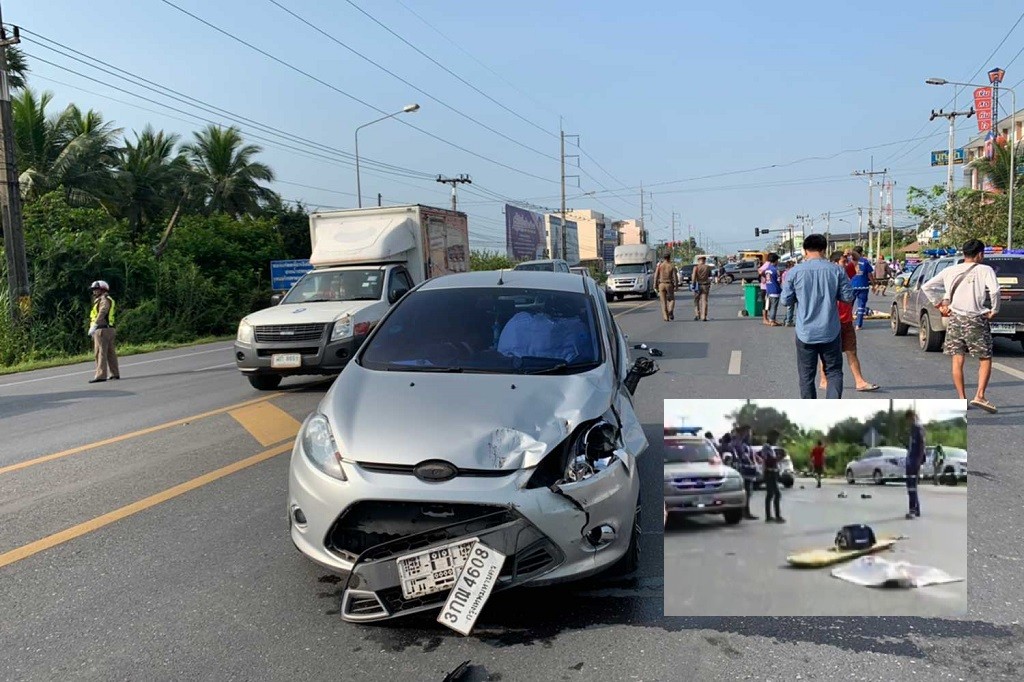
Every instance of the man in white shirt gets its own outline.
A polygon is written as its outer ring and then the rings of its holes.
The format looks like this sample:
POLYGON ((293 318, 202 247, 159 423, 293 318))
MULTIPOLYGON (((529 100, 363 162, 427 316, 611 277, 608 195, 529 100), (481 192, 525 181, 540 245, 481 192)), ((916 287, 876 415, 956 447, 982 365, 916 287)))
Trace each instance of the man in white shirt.
POLYGON ((989 266, 982 264, 985 246, 980 240, 972 239, 963 244, 964 262, 947 268, 922 285, 922 291, 928 299, 942 311, 948 310, 944 353, 952 357, 952 372, 954 384, 960 398, 966 399, 963 369, 967 353, 980 360, 977 394, 969 404, 991 413, 997 412, 997 408, 985 398, 985 392, 991 373, 993 343, 989 322, 999 310, 1000 289, 995 271, 989 266))

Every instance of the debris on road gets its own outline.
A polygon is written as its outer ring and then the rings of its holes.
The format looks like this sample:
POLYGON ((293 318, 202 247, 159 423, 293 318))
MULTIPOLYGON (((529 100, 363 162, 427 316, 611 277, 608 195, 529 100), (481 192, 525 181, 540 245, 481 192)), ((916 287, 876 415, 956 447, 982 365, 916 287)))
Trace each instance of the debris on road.
POLYGON ((872 499, 872 496, 869 494, 861 494, 861 499, 872 499))
POLYGON ((847 498, 848 496, 846 493, 841 491, 837 496, 838 498, 843 499, 847 498))
POLYGON ((787 562, 791 565, 798 568, 816 568, 825 567, 857 558, 876 552, 892 548, 898 539, 891 537, 880 539, 870 547, 860 549, 842 550, 836 547, 808 550, 787 556, 787 562))
POLYGON ((459 682, 464 681, 469 670, 470 660, 466 660, 450 672, 443 678, 442 682, 459 682))
POLYGON ((910 564, 906 562, 893 562, 880 557, 864 556, 847 565, 835 568, 832 572, 833 577, 864 586, 890 588, 914 588, 962 581, 966 578, 955 577, 937 568, 910 564))

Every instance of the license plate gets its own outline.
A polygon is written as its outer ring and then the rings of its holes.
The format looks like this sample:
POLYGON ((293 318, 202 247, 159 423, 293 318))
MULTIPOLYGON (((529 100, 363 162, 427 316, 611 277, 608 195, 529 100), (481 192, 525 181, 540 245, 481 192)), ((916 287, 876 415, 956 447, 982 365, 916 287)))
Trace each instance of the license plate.
POLYGON ((469 556, 439 616, 436 621, 464 635, 468 635, 482 610, 497 580, 506 557, 501 553, 479 542, 475 541, 471 548, 469 556))
POLYGON ((399 558, 397 562, 404 599, 409 599, 442 591, 450 588, 455 584, 459 571, 466 562, 477 539, 473 538, 399 558))
POLYGON ((1016 330, 1016 325, 1011 323, 993 323, 990 325, 992 333, 1014 333, 1016 330))
POLYGON ((301 355, 296 353, 292 354, 275 354, 271 356, 271 368, 296 368, 301 366, 301 355))

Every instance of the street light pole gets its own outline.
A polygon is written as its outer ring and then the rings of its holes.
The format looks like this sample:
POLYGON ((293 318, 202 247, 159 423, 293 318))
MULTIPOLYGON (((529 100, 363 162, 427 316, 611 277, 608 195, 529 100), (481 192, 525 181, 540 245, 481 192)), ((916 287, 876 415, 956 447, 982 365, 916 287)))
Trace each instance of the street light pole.
MULTIPOLYGON (((1008 200, 1007 249, 1012 248, 1013 212, 1016 167, 1015 150, 1017 144, 1016 135, 1016 119, 1017 113, 1014 88, 1001 87, 1011 93, 1011 105, 1012 109, 1010 127, 1010 162, 1008 190, 1009 195, 1008 200)), ((991 87, 991 84, 977 84, 949 81, 939 78, 928 78, 925 83, 931 85, 951 85, 965 87, 991 87)), ((998 113, 994 114, 993 124, 997 125, 998 113)))
POLYGON ((360 126, 355 129, 355 159, 357 186, 357 197, 358 207, 362 208, 361 199, 362 199, 361 190, 360 169, 358 139, 359 130, 368 126, 394 117, 404 113, 412 113, 419 110, 420 104, 411 104, 406 106, 401 110, 374 120, 360 126))

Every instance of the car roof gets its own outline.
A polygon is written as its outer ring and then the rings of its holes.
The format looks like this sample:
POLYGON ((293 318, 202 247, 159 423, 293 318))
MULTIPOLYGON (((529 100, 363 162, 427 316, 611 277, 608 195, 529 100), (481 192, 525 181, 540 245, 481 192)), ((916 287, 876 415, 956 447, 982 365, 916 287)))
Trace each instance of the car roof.
POLYGON ((590 280, 576 276, 569 276, 565 273, 544 271, 492 270, 494 271, 479 271, 445 275, 428 280, 420 286, 421 291, 464 288, 486 288, 502 286, 562 291, 591 294, 590 289, 581 289, 581 281, 586 282, 590 280))
POLYGON ((517 264, 515 267, 526 265, 544 264, 553 263, 565 263, 564 259, 539 259, 537 260, 527 261, 517 264))

